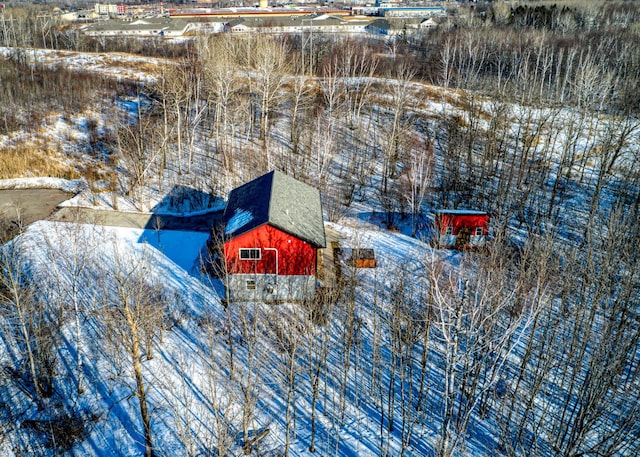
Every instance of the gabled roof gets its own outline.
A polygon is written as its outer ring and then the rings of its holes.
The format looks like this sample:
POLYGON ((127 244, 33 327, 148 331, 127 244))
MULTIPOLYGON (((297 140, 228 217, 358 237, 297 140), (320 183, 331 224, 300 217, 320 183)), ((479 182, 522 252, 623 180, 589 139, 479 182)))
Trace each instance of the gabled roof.
POLYGON ((233 238, 265 224, 271 225, 317 247, 325 247, 325 236, 320 194, 317 189, 297 180, 278 171, 272 171, 231 191, 223 217, 223 222, 225 226, 225 235, 233 238))

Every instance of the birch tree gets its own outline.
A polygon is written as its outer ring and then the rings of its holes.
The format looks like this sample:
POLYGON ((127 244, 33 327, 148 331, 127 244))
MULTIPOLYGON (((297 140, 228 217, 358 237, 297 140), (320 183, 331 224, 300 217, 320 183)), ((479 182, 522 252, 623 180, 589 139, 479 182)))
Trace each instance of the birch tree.
POLYGON ((282 100, 281 90, 285 80, 284 78, 289 74, 291 67, 288 57, 288 47, 284 41, 264 36, 254 42, 255 49, 252 49, 252 59, 250 62, 255 73, 256 88, 260 101, 260 137, 266 144, 269 131, 272 114, 275 109, 282 100))
MULTIPOLYGON (((433 327, 435 331, 433 342, 443 346, 442 361, 444 370, 440 432, 436 448, 437 456, 453 456, 463 445, 472 416, 476 414, 486 392, 494 388, 510 355, 519 344, 521 331, 529 326, 538 309, 532 305, 539 302, 529 300, 522 302, 528 305, 514 312, 513 305, 517 294, 509 283, 509 269, 502 256, 492 254, 491 260, 483 259, 477 265, 468 257, 457 271, 441 268, 436 258, 427 261, 427 273, 430 281, 434 316, 433 327)), ((526 292, 532 294, 542 294, 541 290, 535 288, 526 292)))
POLYGON ((148 396, 148 387, 144 375, 142 361, 146 350, 146 357, 150 358, 151 340, 158 336, 165 304, 161 287, 149 275, 150 258, 146 255, 125 258, 123 254, 114 246, 115 263, 104 272, 103 292, 104 300, 101 313, 108 340, 116 351, 124 351, 129 357, 131 371, 135 381, 135 394, 139 403, 139 412, 144 434, 145 457, 153 457, 155 453, 148 396))
POLYGON ((94 261, 93 252, 97 245, 96 231, 80 225, 80 213, 76 212, 75 216, 76 220, 72 223, 57 224, 53 233, 45 238, 47 258, 50 268, 48 277, 63 303, 63 307, 70 309, 73 317, 75 329, 76 359, 76 392, 80 394, 84 393, 84 383, 83 366, 84 362, 83 325, 87 310, 87 304, 92 303, 92 293, 88 285, 93 281, 92 266, 94 261))
POLYGON ((0 309, 6 331, 6 337, 11 338, 16 355, 18 360, 25 360, 26 376, 15 366, 15 373, 18 384, 22 389, 41 410, 44 406, 43 399, 50 396, 52 391, 51 379, 52 361, 52 327, 47 311, 37 296, 35 284, 31 280, 25 257, 26 253, 20 241, 16 240, 10 244, 4 245, 0 251, 0 309))

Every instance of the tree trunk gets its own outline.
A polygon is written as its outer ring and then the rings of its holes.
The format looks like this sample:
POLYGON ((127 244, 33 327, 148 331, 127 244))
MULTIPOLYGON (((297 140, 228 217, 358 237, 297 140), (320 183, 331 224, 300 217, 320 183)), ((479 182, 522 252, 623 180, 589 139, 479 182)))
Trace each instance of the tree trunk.
POLYGON ((153 442, 146 393, 140 360, 141 357, 139 344, 139 340, 136 323, 130 321, 132 337, 132 343, 130 349, 130 354, 132 358, 133 367, 137 390, 137 395, 139 400, 141 419, 143 423, 145 444, 145 457, 153 457, 153 442))

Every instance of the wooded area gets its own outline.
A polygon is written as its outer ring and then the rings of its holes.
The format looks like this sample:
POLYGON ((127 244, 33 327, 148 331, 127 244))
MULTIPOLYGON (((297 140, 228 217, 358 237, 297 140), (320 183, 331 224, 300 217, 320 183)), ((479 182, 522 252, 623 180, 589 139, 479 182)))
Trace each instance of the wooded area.
MULTIPOLYGON (((88 265, 84 251, 48 250, 65 270, 50 269, 48 278, 33 277, 23 259, 20 243, 6 244, 0 252, 1 335, 12 356, 2 355, 2 383, 19 387, 9 390, 70 427, 15 426, 22 402, 2 396, 1 434, 15 433, 19 456, 65 452, 90 429, 95 418, 68 399, 55 407, 56 383, 75 378, 78 397, 92 380, 82 376, 89 338, 104 341, 115 379, 126 379, 139 406, 146 456, 161 455, 162 446, 153 436, 154 409, 146 404, 149 389, 170 389, 178 400, 162 418, 172 417, 183 455, 227 455, 240 431, 243 443, 251 442, 264 388, 276 390, 286 413, 282 455, 293 455, 293 443, 303 441, 307 451, 340 456, 342 430, 360 426, 365 415, 379 421, 376 455, 461 455, 482 443, 485 455, 574 457, 640 454, 640 251, 640 154, 637 141, 640 130, 640 6, 633 2, 604 2, 597 7, 483 6, 461 10, 454 19, 455 26, 390 40, 334 36, 202 36, 183 44, 155 41, 151 55, 162 56, 153 83, 124 83, 96 75, 48 68, 28 60, 28 45, 83 50, 144 52, 141 42, 90 41, 62 28, 46 28, 28 13, 0 33, 0 44, 15 46, 13 57, 0 65, 0 134, 44 124, 51 113, 80 111, 125 97, 137 97, 137 109, 128 116, 113 114, 107 126, 95 126, 92 147, 87 148, 95 179, 113 176, 112 190, 132 197, 140 209, 148 210, 141 188, 184 185, 223 197, 241 181, 276 168, 321 189, 326 218, 338 223, 358 205, 372 206, 390 230, 410 219, 412 236, 424 236, 429 209, 467 207, 493 213, 491 249, 482 255, 463 253, 455 269, 431 253, 379 274, 345 266, 339 295, 320 293, 316 301, 293 307, 229 306, 223 315, 207 315, 197 322, 184 311, 188 297, 168 296, 162 286, 145 275, 147 258, 131 263, 122 255, 114 265, 88 265), (143 366, 163 344, 163 334, 186 328, 209 346, 197 348, 197 357, 206 360, 205 391, 191 390, 188 348, 176 364, 184 382, 169 386, 143 375, 143 366), (57 353, 64 343, 60 328, 73 329, 78 366, 60 367, 57 353)), ((259 452, 262 440, 255 440, 244 452, 259 452)), ((0 162, 12 152, 6 147, 0 150, 0 162)), ((84 174, 72 164, 67 173, 84 174)), ((67 240, 79 234, 70 226, 67 240)))

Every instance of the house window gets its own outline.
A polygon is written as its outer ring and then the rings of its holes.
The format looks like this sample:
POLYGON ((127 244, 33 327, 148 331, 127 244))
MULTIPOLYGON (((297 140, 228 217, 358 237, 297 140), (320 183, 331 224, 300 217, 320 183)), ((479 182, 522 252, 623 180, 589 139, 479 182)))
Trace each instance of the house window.
POLYGON ((261 258, 261 250, 258 248, 240 248, 239 252, 241 261, 242 260, 260 260, 261 258))
POLYGON ((254 280, 246 280, 246 290, 251 291, 255 291, 256 289, 256 281, 254 280))
POLYGON ((482 236, 483 234, 483 228, 481 227, 476 227, 475 230, 475 236, 482 236))
POLYGON ((446 232, 444 232, 448 235, 452 235, 453 233, 453 227, 451 226, 447 226, 446 228, 446 232))

